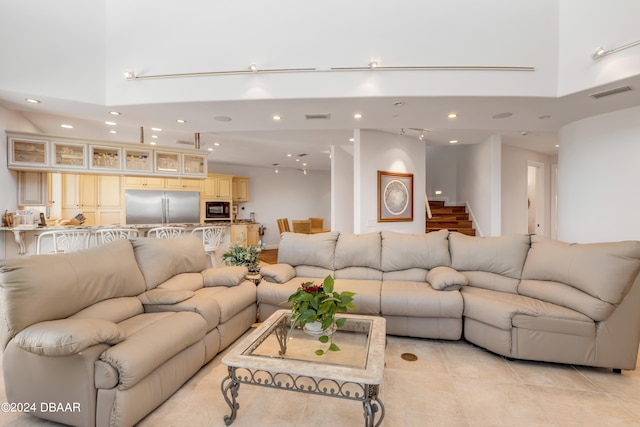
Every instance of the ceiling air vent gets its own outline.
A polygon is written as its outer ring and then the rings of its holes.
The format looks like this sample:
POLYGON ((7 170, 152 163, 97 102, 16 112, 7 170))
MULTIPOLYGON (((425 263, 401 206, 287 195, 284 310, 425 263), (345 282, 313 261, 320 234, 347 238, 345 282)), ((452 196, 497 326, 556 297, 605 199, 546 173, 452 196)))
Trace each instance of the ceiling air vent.
POLYGON ((323 114, 305 114, 305 118, 308 120, 329 120, 331 115, 327 113, 323 114))
POLYGON ((629 91, 633 89, 629 86, 623 86, 615 88, 588 95, 591 97, 595 99, 599 99, 605 97, 621 93, 629 91))

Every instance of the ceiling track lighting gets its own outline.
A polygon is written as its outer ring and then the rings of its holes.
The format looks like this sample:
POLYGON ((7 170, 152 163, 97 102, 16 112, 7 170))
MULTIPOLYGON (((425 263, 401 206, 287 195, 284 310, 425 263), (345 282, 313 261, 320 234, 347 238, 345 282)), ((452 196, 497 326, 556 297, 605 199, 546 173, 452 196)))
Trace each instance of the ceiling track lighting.
POLYGON ((456 71, 535 71, 535 67, 507 66, 384 66, 380 66, 378 61, 372 61, 365 67, 332 67, 327 69, 311 68, 289 68, 267 69, 259 69, 255 63, 250 64, 249 68, 242 70, 210 71, 204 72, 180 73, 149 75, 137 75, 132 71, 127 71, 124 73, 126 80, 132 81, 134 80, 157 79, 193 77, 200 77, 226 75, 251 74, 295 73, 308 72, 337 72, 360 71, 374 70, 379 71, 431 71, 435 70, 456 71))
POLYGON ((200 133, 198 132, 196 132, 194 136, 194 149, 200 149, 200 133))
POLYGON ((144 129, 141 125, 140 130, 140 143, 143 144, 144 144, 144 129))
POLYGON ((606 51, 601 47, 597 47, 592 55, 592 60, 596 60, 609 55, 635 46, 640 44, 640 40, 638 40, 622 46, 606 51))

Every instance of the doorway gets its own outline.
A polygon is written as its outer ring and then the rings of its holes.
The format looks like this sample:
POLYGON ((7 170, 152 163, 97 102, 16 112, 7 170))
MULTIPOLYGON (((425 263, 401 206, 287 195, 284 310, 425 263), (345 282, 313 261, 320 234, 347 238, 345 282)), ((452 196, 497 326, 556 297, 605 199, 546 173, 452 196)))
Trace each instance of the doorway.
POLYGON ((545 210, 544 177, 544 164, 527 160, 527 212, 528 216, 527 221, 527 232, 533 234, 544 235, 545 231, 544 214, 545 210))

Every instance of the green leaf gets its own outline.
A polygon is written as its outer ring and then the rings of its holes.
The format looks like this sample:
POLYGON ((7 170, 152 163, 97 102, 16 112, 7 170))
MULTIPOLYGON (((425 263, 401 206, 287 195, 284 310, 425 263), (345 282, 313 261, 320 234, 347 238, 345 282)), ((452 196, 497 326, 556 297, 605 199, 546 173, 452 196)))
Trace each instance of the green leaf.
POLYGON ((332 343, 329 348, 329 351, 340 351, 340 349, 336 344, 332 343))
POLYGON ((329 337, 325 335, 321 336, 318 339, 321 343, 325 344, 329 341, 329 337))
POLYGON ((334 285, 334 280, 331 275, 329 275, 324 279, 323 284, 323 286, 325 293, 333 293, 334 285))
POLYGON ((324 352, 322 349, 319 349, 315 351, 315 353, 316 355, 321 356, 325 353, 324 352))
POLYGON ((336 326, 338 327, 342 327, 344 324, 346 320, 346 318, 340 318, 336 320, 336 326))

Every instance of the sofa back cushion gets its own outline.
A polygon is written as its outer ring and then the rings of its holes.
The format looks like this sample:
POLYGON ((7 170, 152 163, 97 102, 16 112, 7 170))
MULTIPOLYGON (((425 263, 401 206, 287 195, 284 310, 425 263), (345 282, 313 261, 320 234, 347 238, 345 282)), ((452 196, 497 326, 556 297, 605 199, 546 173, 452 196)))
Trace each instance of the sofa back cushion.
POLYGON ((451 266, 451 258, 449 253, 448 234, 448 230, 439 230, 441 231, 423 234, 408 234, 385 231, 381 232, 382 245, 381 252, 381 269, 385 272, 397 271, 418 268, 427 270, 439 266, 451 266))
MULTIPOLYGON (((298 275, 301 275, 297 267, 299 266, 314 267, 310 270, 327 271, 333 272, 334 268, 334 261, 336 242, 340 233, 336 231, 324 233, 310 234, 284 232, 282 235, 278 250, 278 263, 283 263, 291 265, 296 268, 298 275)), ((312 277, 322 277, 313 275, 312 277)))
POLYGON ((0 333, 0 345, 4 346, 16 334, 25 328, 37 322, 66 318, 96 303, 113 298, 135 296, 145 291, 144 279, 135 259, 131 244, 128 240, 120 239, 115 241, 79 252, 39 255, 0 261, 0 305, 3 323, 0 333))
POLYGON ((151 238, 140 238, 132 240, 135 258, 144 277, 147 290, 152 289, 174 276, 183 273, 199 273, 208 267, 208 260, 201 240, 192 234, 173 239, 151 238))
POLYGON ((382 280, 382 272, 380 271, 381 255, 381 239, 379 231, 374 233, 358 234, 340 234, 336 244, 335 255, 335 278, 362 279, 373 279, 382 280))
POLYGON ((451 267, 461 272, 480 272, 492 274, 470 275, 465 274, 469 280, 469 285, 490 289, 500 290, 506 292, 516 293, 518 284, 522 274, 522 270, 530 247, 530 240, 529 235, 518 235, 514 234, 494 237, 477 237, 469 236, 456 232, 451 232, 449 236, 449 242, 451 254, 451 267), (494 278, 493 275, 503 276, 513 280, 503 280, 499 278, 494 278))
POLYGON ((523 295, 531 296, 574 309, 596 320, 603 320, 620 303, 631 287, 640 270, 640 241, 630 241, 603 243, 571 244, 534 235, 532 239, 531 249, 527 258, 522 275, 523 281, 518 290, 523 295), (587 294, 578 297, 578 291, 587 294), (600 301, 589 300, 589 296, 600 301), (573 288, 563 290, 567 286, 573 288))

